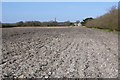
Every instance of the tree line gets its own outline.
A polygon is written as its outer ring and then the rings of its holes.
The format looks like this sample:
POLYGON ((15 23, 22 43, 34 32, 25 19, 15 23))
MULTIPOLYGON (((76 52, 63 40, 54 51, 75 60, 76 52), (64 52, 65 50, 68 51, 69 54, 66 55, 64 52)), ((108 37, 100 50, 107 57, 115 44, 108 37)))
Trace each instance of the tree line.
POLYGON ((11 23, 2 23, 2 27, 5 28, 9 27, 7 28, 12 27, 20 27, 33 26, 43 26, 41 27, 48 26, 74 26, 74 23, 69 21, 62 22, 52 21, 45 22, 35 21, 25 21, 27 22, 19 21, 21 22, 11 23))
POLYGON ((14 23, 1 23, 3 28, 7 28, 16 27, 22 27, 33 26, 31 27, 35 26, 33 27, 38 26, 40 27, 49 26, 47 27, 52 26, 75 26, 74 22, 75 23, 77 23, 77 24, 81 23, 82 26, 86 26, 84 25, 89 21, 94 19, 91 17, 90 17, 88 18, 83 19, 83 21, 81 22, 78 20, 75 22, 66 21, 64 22, 50 21, 46 22, 34 21, 27 21, 25 22, 21 21, 14 23))
POLYGON ((111 8, 110 9, 107 13, 92 20, 86 22, 85 25, 86 27, 93 28, 106 29, 108 29, 112 31, 120 31, 120 24, 119 26, 120 22, 120 19, 119 21, 120 17, 120 8, 115 6, 114 6, 111 8))

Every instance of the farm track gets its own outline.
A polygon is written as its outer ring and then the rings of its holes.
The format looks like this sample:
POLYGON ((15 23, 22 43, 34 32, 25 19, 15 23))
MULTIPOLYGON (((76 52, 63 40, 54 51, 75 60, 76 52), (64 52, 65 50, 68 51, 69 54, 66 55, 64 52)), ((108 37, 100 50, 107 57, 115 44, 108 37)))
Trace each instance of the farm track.
POLYGON ((103 32, 98 30, 94 30, 86 28, 79 28, 74 28, 24 28, 10 28, 3 29, 2 40, 3 38, 2 53, 2 62, 0 62, 0 64, 2 67, 2 76, 3 78, 8 77, 29 78, 33 77, 38 78, 64 78, 62 77, 71 78, 114 78, 118 77, 118 35, 113 33, 103 32))

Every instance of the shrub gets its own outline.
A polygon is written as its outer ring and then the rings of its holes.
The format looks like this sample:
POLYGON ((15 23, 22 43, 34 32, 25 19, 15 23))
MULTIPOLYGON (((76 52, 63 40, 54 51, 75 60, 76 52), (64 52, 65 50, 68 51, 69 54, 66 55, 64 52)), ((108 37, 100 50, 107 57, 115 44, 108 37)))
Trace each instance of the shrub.
POLYGON ((119 30, 118 25, 118 8, 114 7, 112 7, 109 12, 101 16, 94 19, 94 20, 89 21, 84 25, 87 27, 93 27, 103 29, 117 30, 119 30))
POLYGON ((82 23, 81 21, 82 26, 86 26, 84 25, 89 21, 94 19, 91 17, 89 18, 83 19, 82 23))

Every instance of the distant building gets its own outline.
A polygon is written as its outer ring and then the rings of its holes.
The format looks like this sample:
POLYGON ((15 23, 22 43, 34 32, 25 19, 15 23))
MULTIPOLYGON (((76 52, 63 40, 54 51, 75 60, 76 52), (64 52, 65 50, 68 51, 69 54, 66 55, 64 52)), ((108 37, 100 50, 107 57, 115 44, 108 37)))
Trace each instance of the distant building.
POLYGON ((83 25, 79 22, 80 23, 76 23, 75 21, 74 26, 81 26, 83 25))

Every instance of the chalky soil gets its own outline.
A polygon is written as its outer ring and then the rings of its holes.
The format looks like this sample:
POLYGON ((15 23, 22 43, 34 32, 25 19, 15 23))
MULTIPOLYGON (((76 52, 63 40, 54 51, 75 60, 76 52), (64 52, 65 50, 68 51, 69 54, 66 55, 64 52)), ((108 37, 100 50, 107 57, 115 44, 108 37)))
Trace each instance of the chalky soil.
POLYGON ((118 35, 109 32, 105 32, 97 30, 85 28, 79 27, 81 28, 76 28, 70 27, 72 28, 9 28, 3 29, 2 40, 3 38, 2 51, 2 62, 0 62, 0 64, 2 67, 2 72, 1 76, 4 78, 13 78, 11 77, 18 78, 29 78, 33 77, 38 78, 64 78, 62 77, 71 78, 114 78, 118 77, 118 35))

